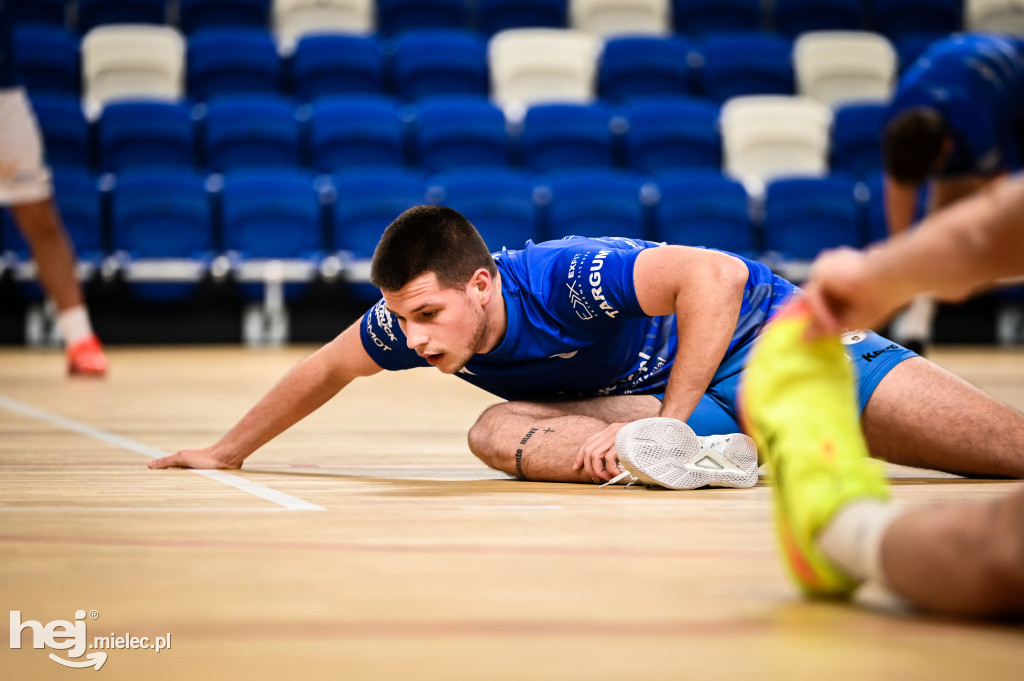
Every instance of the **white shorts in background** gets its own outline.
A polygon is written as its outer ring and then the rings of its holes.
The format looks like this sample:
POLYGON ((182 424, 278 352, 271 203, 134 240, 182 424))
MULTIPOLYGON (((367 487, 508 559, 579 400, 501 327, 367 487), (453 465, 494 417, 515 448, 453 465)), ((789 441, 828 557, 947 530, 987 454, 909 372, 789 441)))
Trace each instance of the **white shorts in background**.
POLYGON ((51 170, 44 164, 42 138, 38 123, 30 105, 24 88, 14 88, 0 89, 0 205, 15 205, 40 201, 52 197, 51 170))

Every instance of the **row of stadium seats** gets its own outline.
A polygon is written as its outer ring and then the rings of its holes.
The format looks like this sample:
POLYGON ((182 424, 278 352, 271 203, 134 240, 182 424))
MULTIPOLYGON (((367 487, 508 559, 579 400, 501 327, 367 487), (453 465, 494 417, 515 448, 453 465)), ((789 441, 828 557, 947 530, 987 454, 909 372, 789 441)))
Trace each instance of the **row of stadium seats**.
MULTIPOLYGON (((354 282, 366 279, 356 264, 370 257, 384 227, 404 209, 424 203, 448 205, 464 213, 475 224, 493 250, 521 247, 528 239, 540 240, 573 234, 645 236, 659 241, 715 247, 776 260, 781 265, 809 260, 825 246, 860 245, 884 235, 879 175, 863 183, 841 174, 822 178, 783 178, 770 183, 762 201, 750 197, 741 184, 714 171, 675 171, 646 176, 610 170, 586 170, 540 175, 514 169, 462 169, 431 176, 406 169, 377 167, 319 176, 296 169, 249 169, 209 176, 186 169, 160 168, 139 169, 100 178, 81 170, 61 169, 55 176, 57 201, 81 259, 100 268, 113 252, 116 263, 152 267, 151 259, 185 259, 194 278, 202 276, 219 252, 232 251, 237 262, 283 259, 305 262, 302 279, 309 280, 323 265, 327 252, 344 251, 337 263, 354 265, 345 275, 354 282)), ((26 247, 7 216, 2 233, 3 263, 15 270, 28 259, 26 247)))
POLYGON ((572 27, 600 34, 613 32, 698 34, 723 30, 774 30, 791 37, 807 30, 836 29, 872 29, 893 38, 922 31, 948 33, 960 30, 1007 30, 1008 19, 1021 26, 1021 6, 1014 0, 740 0, 75 0, 8 0, 18 21, 58 23, 83 32, 106 23, 174 23, 186 34, 213 26, 233 25, 277 28, 279 34, 291 41, 312 28, 389 35, 414 27, 474 28, 488 34, 517 27, 572 27))
POLYGON ((411 31, 384 43, 371 36, 320 35, 303 38, 291 59, 281 61, 269 32, 258 29, 224 29, 199 32, 184 45, 171 29, 141 26, 104 27, 88 35, 82 44, 66 30, 47 26, 23 26, 14 32, 13 61, 30 92, 84 93, 97 113, 104 102, 134 95, 202 101, 216 94, 243 92, 287 92, 304 101, 327 94, 390 93, 408 102, 434 94, 492 95, 503 106, 550 100, 586 101, 599 97, 613 102, 647 94, 688 94, 707 97, 720 103, 733 96, 752 94, 805 94, 833 104, 854 99, 885 100, 901 65, 905 68, 934 35, 923 35, 900 55, 883 35, 867 32, 808 32, 793 40, 757 31, 716 34, 696 42, 676 37, 629 37, 602 42, 569 30, 515 30, 499 34, 489 42, 473 32, 445 29, 411 31))
POLYGON ((219 97, 197 107, 162 102, 130 101, 111 103, 93 126, 87 122, 74 96, 36 95, 32 101, 43 131, 49 163, 115 171, 146 165, 194 166, 220 171, 255 165, 303 165, 324 173, 372 165, 409 165, 436 172, 462 167, 518 165, 538 172, 577 167, 620 167, 642 172, 691 167, 722 168, 738 175, 765 179, 791 173, 822 174, 830 169, 864 175, 881 169, 880 135, 886 109, 882 104, 847 105, 832 113, 816 102, 786 97, 739 97, 722 108, 709 101, 681 96, 639 98, 617 108, 600 103, 536 105, 528 110, 521 126, 510 126, 501 110, 484 97, 436 96, 407 107, 382 95, 327 96, 301 107, 278 95, 239 95, 219 97))

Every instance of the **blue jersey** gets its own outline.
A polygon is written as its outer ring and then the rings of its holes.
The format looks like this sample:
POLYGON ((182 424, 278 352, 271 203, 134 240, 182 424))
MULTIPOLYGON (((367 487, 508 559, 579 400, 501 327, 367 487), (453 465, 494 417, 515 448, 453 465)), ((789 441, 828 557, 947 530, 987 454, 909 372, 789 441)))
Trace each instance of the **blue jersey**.
POLYGON ((946 176, 969 174, 991 175, 1021 166, 1021 144, 1024 139, 1024 58, 1020 50, 1020 43, 1011 38, 989 35, 957 35, 936 43, 927 49, 902 76, 888 111, 888 119, 907 109, 924 106, 936 109, 950 127, 954 144, 953 155, 940 174, 946 176))
MULTIPOLYGON (((639 306, 634 285, 633 271, 636 258, 644 249, 659 247, 656 243, 633 239, 569 237, 563 240, 527 244, 523 250, 495 253, 507 314, 507 330, 501 343, 490 352, 473 356, 458 377, 497 396, 511 400, 664 393, 678 345, 675 315, 649 317, 639 306)), ((775 307, 791 295, 795 286, 773 274, 767 266, 735 256, 747 265, 750 274, 744 291, 741 312, 725 356, 712 382, 740 373, 748 347, 775 307)), ((405 336, 381 300, 364 315, 361 327, 362 344, 376 364, 389 371, 430 365, 407 346, 405 336)))

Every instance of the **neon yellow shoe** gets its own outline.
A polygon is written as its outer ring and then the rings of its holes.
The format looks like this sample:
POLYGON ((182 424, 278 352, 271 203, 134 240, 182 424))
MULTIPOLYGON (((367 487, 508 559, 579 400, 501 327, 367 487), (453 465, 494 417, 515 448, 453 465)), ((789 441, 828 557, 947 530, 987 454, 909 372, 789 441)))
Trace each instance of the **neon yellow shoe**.
POLYGON ((745 430, 754 438, 761 456, 767 460, 771 474, 777 536, 792 576, 808 596, 839 598, 849 597, 860 584, 833 565, 817 546, 817 536, 840 509, 849 502, 865 498, 888 500, 888 486, 880 466, 870 458, 860 427, 853 371, 839 340, 833 337, 807 342, 802 337, 809 325, 810 310, 800 299, 788 304, 766 328, 751 353, 741 390, 740 411, 745 430))

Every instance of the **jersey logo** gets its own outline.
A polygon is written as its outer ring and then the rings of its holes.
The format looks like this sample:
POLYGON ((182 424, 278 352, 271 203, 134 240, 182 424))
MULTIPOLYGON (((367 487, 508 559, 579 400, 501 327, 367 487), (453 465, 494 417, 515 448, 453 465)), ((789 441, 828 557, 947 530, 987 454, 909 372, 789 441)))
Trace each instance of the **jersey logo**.
POLYGON ((573 357, 578 354, 578 351, 570 351, 572 352, 560 353, 549 356, 549 358, 556 358, 569 359, 573 357))

